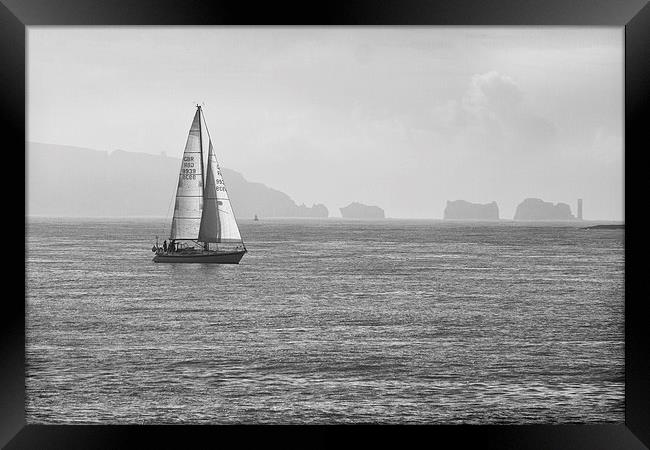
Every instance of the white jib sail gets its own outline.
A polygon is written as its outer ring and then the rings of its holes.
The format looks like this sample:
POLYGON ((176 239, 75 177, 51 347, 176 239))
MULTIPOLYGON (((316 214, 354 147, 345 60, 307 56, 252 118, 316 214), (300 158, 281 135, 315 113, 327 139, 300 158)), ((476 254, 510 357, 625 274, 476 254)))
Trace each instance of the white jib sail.
POLYGON ((200 109, 197 109, 189 133, 184 152, 180 170, 170 237, 172 239, 197 239, 199 232, 203 202, 203 176, 201 156, 201 140, 200 109))
POLYGON ((199 241, 211 243, 241 243, 242 241, 240 233, 218 163, 210 140, 209 145, 207 168, 207 172, 204 195, 203 210, 199 234, 199 241))

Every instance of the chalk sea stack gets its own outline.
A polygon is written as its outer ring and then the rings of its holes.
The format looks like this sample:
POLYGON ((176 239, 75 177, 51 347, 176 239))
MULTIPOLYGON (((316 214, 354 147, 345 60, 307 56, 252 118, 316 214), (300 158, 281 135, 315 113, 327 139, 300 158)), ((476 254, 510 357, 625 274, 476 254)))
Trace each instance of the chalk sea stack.
POLYGON ((292 214, 296 217, 328 217, 329 212, 325 205, 321 204, 315 204, 311 207, 306 206, 304 203, 292 210, 292 214))
POLYGON ((572 213, 569 205, 565 203, 559 203, 555 204, 535 198, 527 198, 517 206, 514 218, 514 220, 527 221, 564 221, 577 220, 572 213))
POLYGON ((444 211, 444 220, 499 220, 499 215, 498 206, 496 202, 484 204, 471 203, 464 200, 457 200, 453 201, 447 201, 446 207, 444 211))
POLYGON ((381 219, 385 218, 385 214, 383 209, 377 206, 371 206, 362 204, 357 202, 354 202, 349 205, 340 209, 343 218, 371 219, 381 219))

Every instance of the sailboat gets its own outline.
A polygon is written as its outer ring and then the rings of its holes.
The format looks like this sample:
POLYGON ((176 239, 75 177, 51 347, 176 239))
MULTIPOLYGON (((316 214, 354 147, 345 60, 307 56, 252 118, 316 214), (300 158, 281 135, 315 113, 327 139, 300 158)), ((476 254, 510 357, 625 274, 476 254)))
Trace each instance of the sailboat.
POLYGON ((201 106, 198 104, 186 143, 180 168, 169 242, 160 247, 157 241, 152 250, 156 253, 152 261, 158 263, 201 263, 238 264, 247 251, 239 229, 205 121, 201 106), (204 164, 204 148, 207 143, 207 162, 204 164))

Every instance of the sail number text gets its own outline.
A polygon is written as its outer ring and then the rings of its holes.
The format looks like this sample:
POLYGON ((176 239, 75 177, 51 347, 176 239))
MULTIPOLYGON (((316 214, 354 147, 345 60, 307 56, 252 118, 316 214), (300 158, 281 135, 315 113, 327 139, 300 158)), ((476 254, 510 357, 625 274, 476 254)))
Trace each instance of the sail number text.
POLYGON ((182 179, 190 180, 196 180, 196 170, 194 167, 194 156, 183 156, 183 164, 181 174, 182 179))

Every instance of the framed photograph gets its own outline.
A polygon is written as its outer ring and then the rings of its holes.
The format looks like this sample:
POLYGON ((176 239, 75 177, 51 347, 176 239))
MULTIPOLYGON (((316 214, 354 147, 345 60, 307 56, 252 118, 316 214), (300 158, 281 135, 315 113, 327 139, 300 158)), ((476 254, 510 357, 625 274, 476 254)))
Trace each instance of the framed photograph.
MULTIPOLYGON (((649 89, 650 8, 646 1, 526 2, 344 1, 313 5, 194 2, 0 0, 1 106, 6 149, 24 149, 24 240, 23 293, 4 297, 0 441, 7 448, 122 448, 145 438, 147 446, 175 446, 232 435, 244 441, 278 431, 368 433, 379 440, 403 428, 429 441, 453 441, 453 447, 643 449, 650 445, 650 371, 644 295, 634 293, 643 265, 633 262, 642 238, 634 226, 640 200, 625 207, 644 166, 635 160, 645 151, 649 89)), ((18 183, 7 182, 7 196, 19 203, 18 183)), ((6 206, 7 223, 16 215, 6 206)))

